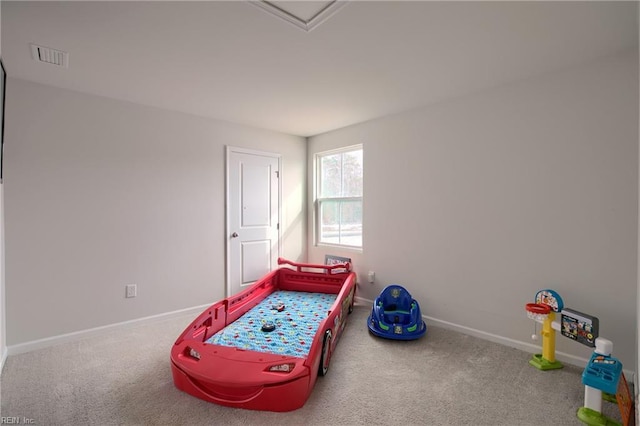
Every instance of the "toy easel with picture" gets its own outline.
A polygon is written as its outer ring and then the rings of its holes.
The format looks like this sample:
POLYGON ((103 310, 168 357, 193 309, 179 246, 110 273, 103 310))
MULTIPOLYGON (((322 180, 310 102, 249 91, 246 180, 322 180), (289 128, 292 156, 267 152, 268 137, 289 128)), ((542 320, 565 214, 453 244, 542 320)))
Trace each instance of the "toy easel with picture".
MULTIPOLYGON (((555 359, 555 332, 560 331, 562 335, 584 345, 595 348, 593 353, 582 375, 582 382, 585 386, 585 406, 578 409, 577 415, 580 420, 589 425, 596 426, 628 426, 633 424, 635 419, 633 415, 634 403, 626 380, 622 371, 622 365, 618 359, 612 356, 613 343, 606 339, 598 337, 599 325, 598 318, 564 307, 563 300, 557 292, 547 289, 537 292, 534 303, 525 304, 525 309, 529 318, 535 320, 535 326, 542 323, 542 353, 533 355, 529 363, 540 370, 549 370, 563 368, 562 364, 555 359), (617 402, 621 413, 622 424, 602 414, 602 399, 611 402, 617 402), (560 315, 560 321, 556 321, 556 314, 560 315)), ((538 340, 537 330, 534 329, 533 339, 538 340)))

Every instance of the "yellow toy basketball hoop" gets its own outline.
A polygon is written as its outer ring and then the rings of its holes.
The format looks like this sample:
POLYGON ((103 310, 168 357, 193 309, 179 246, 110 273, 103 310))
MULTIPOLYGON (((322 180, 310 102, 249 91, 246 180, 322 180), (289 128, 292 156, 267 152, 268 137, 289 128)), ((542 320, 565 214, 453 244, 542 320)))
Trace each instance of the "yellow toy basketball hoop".
POLYGON ((534 303, 528 303, 524 306, 527 313, 528 318, 535 320, 537 322, 543 322, 547 319, 551 309, 548 305, 544 304, 534 303))

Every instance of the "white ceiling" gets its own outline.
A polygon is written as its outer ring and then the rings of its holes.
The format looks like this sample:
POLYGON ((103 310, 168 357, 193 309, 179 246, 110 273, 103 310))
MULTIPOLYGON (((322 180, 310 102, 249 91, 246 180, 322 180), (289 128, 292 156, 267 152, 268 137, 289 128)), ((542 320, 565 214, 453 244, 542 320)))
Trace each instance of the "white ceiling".
POLYGON ((313 135, 513 81, 578 64, 638 46, 637 2, 442 2, 352 1, 312 31, 302 30, 244 1, 154 2, 38 2, 2 0, 2 58, 9 76, 74 90, 304 136, 313 135), (69 68, 35 62, 31 57, 30 42, 69 52, 69 68))

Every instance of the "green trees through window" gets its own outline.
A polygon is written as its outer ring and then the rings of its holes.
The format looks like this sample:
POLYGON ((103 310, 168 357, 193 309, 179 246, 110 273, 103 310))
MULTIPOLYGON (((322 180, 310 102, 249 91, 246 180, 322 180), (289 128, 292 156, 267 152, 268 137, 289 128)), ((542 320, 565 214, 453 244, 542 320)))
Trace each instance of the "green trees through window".
POLYGON ((340 245, 355 247, 362 247, 363 191, 363 151, 362 146, 356 146, 337 151, 317 154, 316 208, 317 238, 317 243, 340 245))

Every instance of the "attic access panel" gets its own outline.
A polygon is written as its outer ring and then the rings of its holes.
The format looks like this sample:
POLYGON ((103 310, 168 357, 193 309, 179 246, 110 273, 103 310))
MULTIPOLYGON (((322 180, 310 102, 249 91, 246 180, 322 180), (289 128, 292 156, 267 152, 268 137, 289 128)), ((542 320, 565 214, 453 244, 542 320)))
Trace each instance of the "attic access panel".
POLYGON ((347 0, 319 1, 307 1, 301 2, 272 0, 274 1, 258 0, 256 1, 250 1, 250 4, 257 6, 269 13, 308 32, 327 20, 340 9, 347 4, 347 0))

